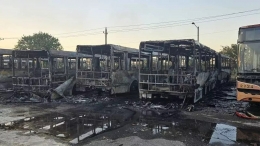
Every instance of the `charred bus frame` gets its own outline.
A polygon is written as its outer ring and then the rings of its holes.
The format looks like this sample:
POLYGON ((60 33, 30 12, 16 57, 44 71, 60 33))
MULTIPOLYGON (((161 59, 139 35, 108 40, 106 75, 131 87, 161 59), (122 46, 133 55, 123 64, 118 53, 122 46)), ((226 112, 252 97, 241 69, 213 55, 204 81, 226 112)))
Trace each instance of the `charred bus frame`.
MULTIPOLYGON (((53 50, 49 51, 43 50, 31 50, 33 51, 25 50, 27 51, 19 50, 14 50, 12 53, 12 64, 14 64, 15 60, 18 60, 18 65, 13 65, 12 68, 13 89, 15 93, 26 93, 31 95, 31 93, 40 94, 46 94, 48 90, 55 88, 64 82, 71 77, 75 75, 76 67, 76 63, 73 68, 72 60, 76 60, 76 52, 64 51, 57 51, 53 50), (27 64, 23 64, 24 60, 27 64), (20 73, 22 70, 23 74, 20 73)), ((87 56, 82 54, 81 54, 83 56, 87 56)))
POLYGON ((142 98, 167 97, 173 96, 181 98, 186 99, 186 97, 193 98, 193 101, 196 102, 202 98, 206 93, 214 88, 218 78, 219 67, 218 60, 218 53, 208 47, 203 45, 196 41, 192 39, 188 39, 184 40, 177 40, 155 41, 148 41, 140 43, 139 54, 146 53, 150 54, 148 70, 139 69, 139 97, 142 98))
POLYGON ((12 51, 14 50, 10 49, 4 49, 0 48, 0 67, 1 71, 3 69, 12 69, 11 65, 10 62, 11 64, 12 51))
POLYGON ((148 56, 142 55, 140 63, 139 62, 139 53, 138 49, 129 48, 121 46, 109 44, 110 45, 77 45, 77 52, 93 56, 89 59, 77 57, 78 64, 76 74, 77 81, 76 85, 78 90, 83 91, 92 89, 96 89, 110 92, 111 94, 126 93, 132 91, 138 91, 138 67, 144 67, 146 62, 147 62, 148 56))
POLYGON ((12 71, 12 66, 11 62, 12 54, 12 49, 4 49, 0 48, 0 85, 1 83, 0 87, 0 90, 6 91, 7 89, 11 89, 12 87, 12 81, 11 77, 12 71))

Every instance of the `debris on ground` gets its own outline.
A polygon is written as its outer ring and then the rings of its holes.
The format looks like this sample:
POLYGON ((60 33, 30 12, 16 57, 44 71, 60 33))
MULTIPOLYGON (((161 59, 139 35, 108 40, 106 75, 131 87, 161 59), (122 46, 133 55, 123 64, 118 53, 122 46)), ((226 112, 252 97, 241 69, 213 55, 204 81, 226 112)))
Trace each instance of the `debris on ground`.
POLYGON ((186 110, 190 112, 194 111, 194 105, 189 105, 186 110))
POLYGON ((248 119, 260 119, 260 117, 252 114, 253 113, 247 112, 249 111, 241 112, 236 111, 235 113, 238 117, 248 119))

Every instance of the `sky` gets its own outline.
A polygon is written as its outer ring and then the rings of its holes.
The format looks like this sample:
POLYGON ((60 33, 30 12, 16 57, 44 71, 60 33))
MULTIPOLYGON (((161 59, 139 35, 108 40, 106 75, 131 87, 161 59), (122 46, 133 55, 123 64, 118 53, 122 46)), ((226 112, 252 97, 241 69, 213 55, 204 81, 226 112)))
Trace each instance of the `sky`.
POLYGON ((96 45, 105 43, 105 35, 102 33, 107 26, 108 33, 107 40, 108 44, 115 44, 134 48, 138 48, 141 41, 156 40, 186 39, 197 39, 197 30, 195 26, 191 24, 193 20, 200 29, 200 37, 199 41, 203 44, 219 52, 221 47, 236 43, 237 40, 238 28, 242 26, 260 23, 260 1, 254 0, 160 0, 22 0, 0 0, 0 37, 5 39, 0 41, 0 48, 12 49, 23 35, 31 35, 40 31, 48 33, 58 38, 64 49, 70 51, 75 51, 77 45, 96 45), (222 15, 250 10, 259 9, 258 11, 237 14, 235 15, 228 15, 221 17, 209 17, 211 16, 222 15))

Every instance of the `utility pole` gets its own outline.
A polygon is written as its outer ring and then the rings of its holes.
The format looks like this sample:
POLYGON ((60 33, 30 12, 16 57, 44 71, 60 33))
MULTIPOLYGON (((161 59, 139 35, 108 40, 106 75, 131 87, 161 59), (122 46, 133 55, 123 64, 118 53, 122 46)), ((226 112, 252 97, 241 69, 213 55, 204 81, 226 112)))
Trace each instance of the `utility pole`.
POLYGON ((197 27, 197 40, 199 43, 199 25, 198 27, 193 21, 192 24, 196 27, 197 27))
POLYGON ((197 39, 199 43, 199 25, 197 28, 197 39))
POLYGON ((105 31, 102 32, 105 34, 105 44, 107 44, 107 33, 108 35, 107 31, 107 27, 105 27, 105 31))

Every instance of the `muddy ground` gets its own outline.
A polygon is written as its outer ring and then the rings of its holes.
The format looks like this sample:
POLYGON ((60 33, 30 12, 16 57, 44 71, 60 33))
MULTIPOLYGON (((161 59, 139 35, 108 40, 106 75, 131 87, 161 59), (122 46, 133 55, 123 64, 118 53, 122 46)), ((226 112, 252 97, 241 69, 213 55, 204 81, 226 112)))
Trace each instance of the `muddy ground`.
POLYGON ((190 146, 197 145, 260 145, 260 120, 255 120, 243 119, 234 115, 235 111, 247 108, 252 108, 252 112, 257 114, 260 108, 256 107, 248 107, 248 103, 237 102, 235 96, 235 88, 234 84, 229 84, 217 89, 207 95, 204 99, 192 106, 188 102, 182 106, 182 101, 175 101, 167 99, 161 100, 152 100, 140 101, 136 94, 119 95, 111 97, 105 94, 91 93, 69 97, 65 99, 48 103, 28 102, 22 102, 22 100, 4 100, 0 105, 0 121, 1 125, 0 134, 0 145, 82 145, 86 146, 103 145, 123 146, 132 145, 178 145, 182 146, 186 145, 190 146), (10 101, 21 101, 16 103, 10 101), (188 107, 191 111, 187 110, 188 107))

